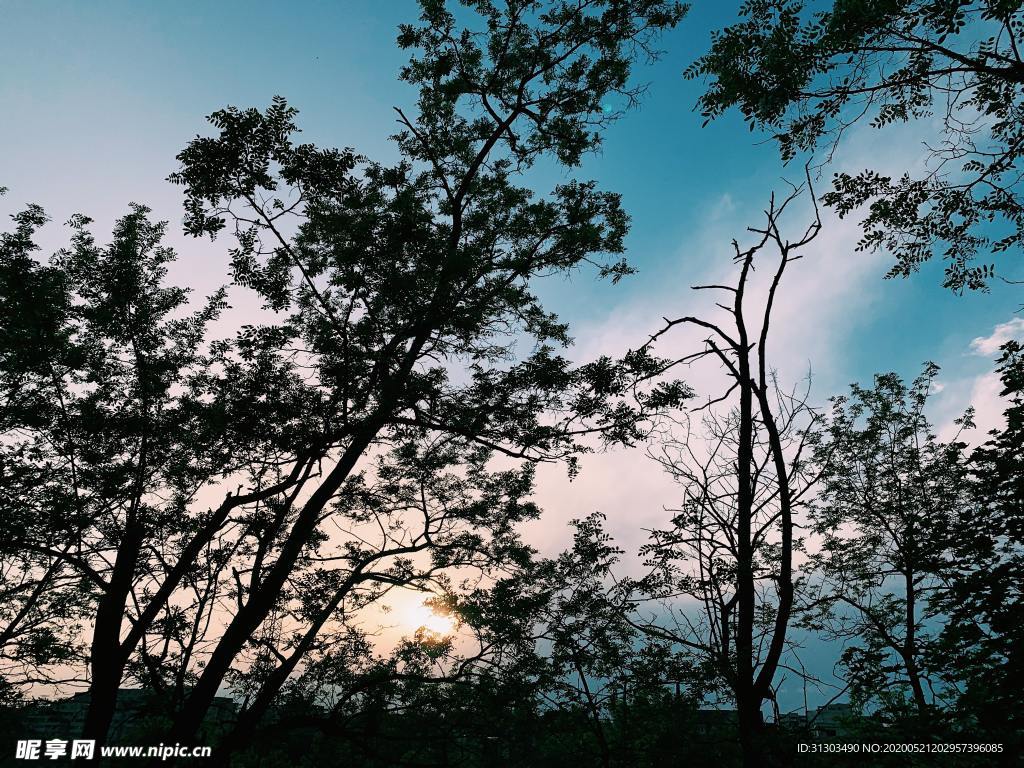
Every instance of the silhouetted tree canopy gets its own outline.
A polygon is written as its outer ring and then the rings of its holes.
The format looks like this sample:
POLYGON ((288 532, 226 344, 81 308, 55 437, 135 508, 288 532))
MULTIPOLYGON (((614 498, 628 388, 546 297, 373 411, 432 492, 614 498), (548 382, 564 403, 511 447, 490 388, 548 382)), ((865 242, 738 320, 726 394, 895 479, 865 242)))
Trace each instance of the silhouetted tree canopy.
MULTIPOLYGON (((936 365, 908 384, 898 373, 879 374, 817 410, 808 388, 787 389, 777 368, 779 322, 814 322, 782 304, 824 225, 810 183, 770 202, 745 247, 733 240, 732 277, 693 287, 717 309, 677 312, 623 353, 576 362, 569 328, 541 299, 544 279, 586 274, 616 282, 634 271, 624 257, 630 222, 620 197, 580 171, 611 125, 639 102, 638 66, 657 59, 659 39, 687 10, 672 0, 419 0, 419 19, 400 26, 397 43, 410 57, 398 76, 418 93, 414 108, 395 109, 394 161, 302 141, 298 111, 279 96, 264 108, 224 106, 180 152, 170 180, 184 195, 186 233, 225 247, 228 285, 201 299, 174 282, 168 226, 134 203, 103 237, 85 214, 70 217, 65 247, 48 256, 45 210, 27 204, 0 234, 0 737, 87 738, 99 744, 210 744, 215 766, 363 765, 371 768, 599 766, 605 768, 697 766, 1013 764, 1022 745, 1024 498, 1024 347, 1007 341, 996 364, 1006 400, 1003 423, 969 447, 970 410, 949 439, 929 421, 936 365), (648 521, 645 496, 579 514, 564 552, 531 538, 538 465, 555 464, 583 483, 581 456, 600 450, 645 448, 680 487, 630 564, 605 520, 648 521), (1003 750, 867 753, 867 744, 989 745, 1003 750), (720 375, 701 400, 674 372, 699 362, 720 375), (810 644, 839 658, 830 681, 801 660, 810 644), (808 190, 811 217, 790 239, 782 217, 808 190), (698 333, 691 349, 669 347, 682 328, 698 333), (239 295, 256 301, 242 314, 228 304, 239 295), (804 688, 803 711, 791 710, 795 686, 804 688), (808 743, 859 750, 796 751, 808 743)), ((752 126, 774 132, 784 159, 835 144, 861 118, 875 127, 942 114, 925 176, 838 175, 824 201, 844 216, 867 206, 863 247, 891 249, 904 276, 939 251, 950 289, 984 289, 997 273, 986 254, 1020 250, 1024 227, 1019 195, 1022 67, 1020 2, 845 0, 810 6, 791 0, 751 0, 687 75, 709 78, 701 109, 710 121, 736 105, 752 126)))
MULTIPOLYGON (((851 386, 849 395, 833 398, 831 413, 814 460, 821 468, 821 487, 813 505, 812 530, 821 539, 810 558, 816 573, 812 577, 815 588, 804 611, 803 622, 829 639, 845 645, 841 657, 853 700, 885 717, 926 719, 955 699, 955 691, 943 683, 941 670, 931 668, 935 655, 938 606, 936 596, 941 587, 948 527, 966 513, 966 460, 962 441, 938 441, 925 413, 938 367, 931 363, 910 385, 893 373, 877 375, 871 387, 851 386)), ((969 416, 960 426, 970 426, 969 416)))
MULTIPOLYGON (((515 525, 538 514, 531 493, 531 463, 563 461, 576 473, 576 456, 612 443, 629 445, 644 436, 647 418, 687 397, 682 384, 657 382, 666 364, 645 352, 574 365, 561 350, 571 343, 567 328, 535 296, 535 280, 588 267, 615 281, 630 268, 620 259, 629 222, 618 197, 572 171, 584 154, 600 147, 601 132, 622 110, 608 110, 609 97, 629 106, 640 92, 630 79, 633 63, 655 57, 656 36, 681 18, 684 8, 666 0, 598 0, 584 3, 472 2, 458 20, 444 3, 423 1, 420 23, 402 26, 398 45, 411 50, 401 77, 419 90, 416 115, 398 111, 400 161, 384 166, 349 150, 323 149, 297 141, 296 111, 278 97, 266 111, 228 107, 211 115, 213 136, 197 137, 179 154, 180 168, 170 177, 185 193, 187 231, 196 236, 230 235, 231 279, 265 305, 261 319, 224 340, 211 327, 225 307, 223 290, 189 315, 186 290, 165 285, 166 265, 174 256, 160 241, 165 229, 138 206, 116 225, 110 245, 97 245, 83 215, 72 219, 72 245, 45 264, 35 261, 34 230, 44 221, 34 207, 17 217, 15 231, 4 237, 4 547, 26 575, 41 572, 96 612, 89 648, 75 647, 69 626, 58 637, 26 624, 17 605, 10 616, 42 662, 76 653, 87 659, 90 698, 84 733, 103 742, 123 683, 134 681, 164 693, 173 714, 171 741, 194 739, 223 685, 246 697, 227 748, 245 741, 284 689, 334 688, 309 672, 345 671, 332 686, 357 686, 379 663, 359 656, 365 638, 356 616, 393 590, 458 591, 453 579, 467 570, 486 580, 494 568, 516 569, 529 561, 515 525), (525 185, 523 175, 542 160, 565 170, 563 181, 544 195, 525 185)), ((424 670, 452 653, 443 642, 409 645, 388 663, 424 670)), ((36 575, 17 576, 13 584, 34 616, 58 604, 31 597, 36 575)))
POLYGON ((1008 404, 1003 414, 1006 424, 988 434, 990 439, 971 454, 972 504, 953 522, 949 532, 949 573, 938 603, 950 618, 940 638, 940 649, 963 683, 962 709, 989 730, 1002 735, 1015 734, 1019 746, 1024 702, 1019 681, 1024 671, 1024 604, 1020 588, 1024 557, 1024 411, 1024 359, 1020 342, 1012 341, 1003 345, 997 368, 1008 404))
POLYGON ((855 174, 837 173, 824 201, 843 217, 866 206, 859 249, 885 249, 896 258, 888 276, 908 276, 935 254, 945 260, 945 285, 955 291, 982 289, 1000 272, 987 258, 1001 252, 1019 255, 1024 238, 1024 205, 1020 180, 1024 132, 1024 11, 1019 0, 853 0, 818 5, 797 0, 749 0, 740 7, 743 20, 714 34, 710 50, 685 72, 689 78, 707 77, 708 89, 699 99, 698 109, 710 121, 736 106, 750 126, 772 132, 786 161, 800 152, 836 143, 856 123, 879 129, 896 122, 914 122, 921 131, 923 171, 912 162, 898 174, 870 169, 855 174))

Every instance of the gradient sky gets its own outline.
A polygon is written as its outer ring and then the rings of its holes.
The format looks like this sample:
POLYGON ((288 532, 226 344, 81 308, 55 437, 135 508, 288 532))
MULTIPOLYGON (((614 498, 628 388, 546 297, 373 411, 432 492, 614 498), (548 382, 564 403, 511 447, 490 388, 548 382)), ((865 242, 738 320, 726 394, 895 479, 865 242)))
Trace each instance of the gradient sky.
MULTIPOLYGON (((225 104, 265 106, 278 93, 299 109, 304 138, 319 143, 352 147, 376 159, 395 156, 387 137, 395 128, 392 106, 408 106, 416 94, 394 77, 405 58, 394 44, 396 24, 416 14, 412 0, 324 2, 58 2, 54 0, 0 0, 0 184, 11 189, 0 205, 5 215, 29 201, 44 204, 56 223, 79 211, 94 217, 98 234, 133 201, 144 202, 173 223, 180 220, 180 191, 163 180, 175 166, 174 156, 195 133, 206 131, 204 116, 225 104)), ((733 115, 704 128, 692 108, 701 84, 683 80, 680 72, 704 49, 710 30, 732 20, 735 2, 700 4, 663 43, 663 61, 638 73, 651 87, 642 107, 610 130, 603 153, 588 160, 583 171, 622 195, 633 220, 628 255, 641 274, 611 289, 583 274, 549 291, 555 307, 577 325, 601 322, 618 305, 662 295, 667 300, 652 309, 652 323, 685 301, 685 288, 706 264, 728 258, 728 240, 750 223, 783 176, 799 180, 799 168, 782 168, 774 150, 733 115), (710 241, 709 223, 725 241, 710 241)), ((838 384, 884 369, 912 369, 924 359, 948 356, 1010 317, 1021 301, 1018 291, 1002 290, 991 296, 953 297, 937 286, 938 265, 913 281, 879 281, 886 262, 882 258, 863 287, 873 298, 870 316, 856 315, 856 339, 845 339, 842 369, 834 372, 838 384)), ((922 137, 898 129, 885 133, 861 131, 859 153, 871 162, 892 153, 899 164, 916 153, 922 137)), ((176 236, 184 273, 200 290, 218 284, 222 265, 203 257, 217 252, 176 236)), ((864 261, 849 237, 836 259, 864 261)), ((64 236, 55 226, 50 234, 56 247, 64 236)))
MULTIPOLYGON (((11 190, 0 202, 3 217, 30 201, 44 205, 53 220, 42 241, 51 250, 66 242, 60 223, 78 211, 93 217, 99 240, 131 201, 147 203, 159 218, 181 222, 180 191, 163 180, 175 167, 174 155, 197 133, 206 132, 205 115, 227 104, 264 107, 278 93, 299 109, 304 139, 325 145, 350 146, 378 160, 396 157, 387 137, 395 130, 393 106, 410 106, 416 94, 395 78, 404 57, 394 44, 396 25, 417 15, 412 0, 324 2, 194 2, 0 0, 0 185, 11 190)), ((697 3, 696 9, 661 44, 666 54, 658 64, 637 71, 651 86, 640 108, 610 130, 602 154, 588 159, 582 172, 621 194, 633 220, 627 257, 641 272, 612 288, 583 273, 542 288, 551 306, 572 323, 580 358, 634 347, 659 326, 661 316, 693 311, 688 285, 728 270, 731 240, 757 221, 772 189, 783 190, 782 177, 800 181, 800 168, 782 168, 774 148, 732 115, 704 128, 693 108, 701 84, 683 80, 680 72, 705 49, 710 30, 732 21, 738 2, 697 3)), ((826 219, 826 230, 785 286, 777 347, 780 370, 792 380, 811 364, 815 373, 813 398, 820 403, 852 381, 868 381, 873 372, 895 370, 911 379, 928 358, 943 366, 933 417, 943 427, 973 400, 990 426, 999 412, 989 346, 972 340, 1023 332, 1017 310, 1024 301, 1024 289, 998 285, 991 295, 954 296, 940 287, 942 267, 935 263, 910 281, 882 281, 888 258, 854 252, 856 224, 826 219)), ((567 544, 566 521, 600 508, 610 517, 610 527, 627 551, 642 543, 647 529, 668 519, 661 507, 673 504, 673 488, 641 451, 591 457, 572 486, 557 472, 542 472, 539 496, 548 513, 530 535, 545 552, 567 544)), ((837 167, 899 169, 919 163, 929 125, 876 132, 857 127, 836 157, 837 167)), ((169 239, 180 254, 171 278, 204 293, 225 281, 225 242, 199 243, 172 232, 169 239)))

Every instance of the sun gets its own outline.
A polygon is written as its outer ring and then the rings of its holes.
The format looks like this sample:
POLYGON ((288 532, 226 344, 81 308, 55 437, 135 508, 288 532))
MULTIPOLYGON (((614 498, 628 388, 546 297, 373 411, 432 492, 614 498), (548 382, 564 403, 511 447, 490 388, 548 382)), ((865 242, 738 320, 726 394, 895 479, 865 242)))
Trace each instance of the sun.
POLYGON ((454 633, 455 627, 455 622, 453 618, 436 612, 426 601, 411 605, 407 610, 405 620, 414 630, 423 629, 439 635, 449 635, 454 633))

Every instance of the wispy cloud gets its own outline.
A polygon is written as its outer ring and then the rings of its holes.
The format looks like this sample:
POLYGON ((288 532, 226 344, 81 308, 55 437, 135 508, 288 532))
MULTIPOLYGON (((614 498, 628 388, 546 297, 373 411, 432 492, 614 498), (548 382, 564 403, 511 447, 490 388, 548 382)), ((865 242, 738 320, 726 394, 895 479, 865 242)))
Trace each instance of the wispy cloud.
POLYGON ((970 349, 974 354, 986 357, 991 357, 996 354, 1001 346, 1009 340, 1024 338, 1024 318, 1014 318, 1009 321, 995 326, 991 334, 984 337, 977 337, 970 342, 970 349))
MULTIPOLYGON (((861 233, 856 215, 840 221, 829 209, 822 209, 823 231, 787 271, 775 313, 769 351, 783 388, 799 387, 810 369, 813 375, 812 402, 822 406, 828 397, 865 376, 852 359, 851 350, 863 346, 876 309, 891 296, 892 284, 882 280, 892 258, 887 254, 855 251, 861 233)), ((732 284, 736 273, 731 242, 734 237, 743 248, 755 237, 746 228, 760 226, 771 187, 784 196, 790 189, 779 179, 758 178, 741 187, 707 195, 694 226, 676 246, 676 256, 660 267, 666 274, 650 289, 613 303, 601 318, 574 325, 574 357, 582 362, 602 354, 619 355, 641 344, 669 318, 691 315, 728 322, 728 317, 713 305, 725 294, 689 290, 692 284, 732 284)), ((562 469, 550 467, 539 470, 537 499, 546 513, 527 531, 530 541, 549 554, 569 544, 568 521, 598 510, 608 514, 608 529, 624 552, 623 571, 641 568, 635 550, 648 539, 647 529, 667 525, 682 489, 639 447, 584 456, 580 477, 570 483, 562 469)), ((863 127, 851 131, 831 170, 898 169, 907 167, 907 157, 917 157, 922 136, 918 130, 896 130, 880 143, 878 132, 863 127)), ((701 400, 721 394, 725 376, 712 361, 678 369, 676 374, 693 387, 701 400)), ((698 328, 679 326, 658 343, 657 354, 678 359, 701 348, 707 333, 698 328)), ((956 385, 941 393, 944 401, 958 400, 956 417, 969 403, 968 394, 988 401, 991 381, 979 381, 975 392, 959 361, 945 372, 956 385)), ((783 233, 797 239, 814 215, 806 195, 783 217, 783 233)), ((762 295, 772 274, 773 254, 767 249, 750 289, 762 295)), ((985 418, 1002 410, 994 403, 984 407, 985 418)), ((902 367, 904 360, 885 362, 880 370, 902 367)), ((823 177, 815 181, 819 195, 829 184, 823 177)), ((792 181, 802 181, 792 167, 786 175, 792 181)), ((752 296, 750 314, 756 314, 758 301, 752 296)))
POLYGON ((986 358, 986 369, 973 375, 967 374, 961 369, 959 377, 951 378, 947 386, 935 393, 943 393, 938 408, 941 418, 937 419, 940 426, 938 432, 940 439, 949 440, 959 433, 960 428, 954 421, 968 405, 974 409, 975 429, 963 436, 969 443, 978 444, 984 441, 991 430, 1000 429, 1005 425, 1004 411, 1008 403, 1002 395, 1003 384, 998 374, 992 368, 992 359, 998 355, 1000 346, 1011 339, 1024 339, 1024 318, 1013 318, 1006 322, 996 324, 988 335, 976 337, 969 342, 965 359, 970 360, 974 357, 986 358))

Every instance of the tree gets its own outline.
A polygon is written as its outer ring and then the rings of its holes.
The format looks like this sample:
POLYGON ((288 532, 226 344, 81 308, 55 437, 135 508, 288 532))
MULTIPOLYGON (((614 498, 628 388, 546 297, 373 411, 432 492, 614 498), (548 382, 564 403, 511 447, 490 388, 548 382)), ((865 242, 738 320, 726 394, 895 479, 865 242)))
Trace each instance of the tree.
MULTIPOLYGON (((687 660, 674 653, 662 639, 647 639, 628 618, 637 609, 631 581, 614 577, 613 569, 621 553, 603 528, 603 516, 597 513, 574 523, 574 546, 548 565, 546 574, 540 580, 548 599, 534 620, 534 632, 546 671, 541 678, 541 696, 560 711, 579 712, 584 716, 597 748, 596 762, 603 767, 636 764, 638 733, 649 727, 631 709, 653 699, 670 711, 681 709, 667 694, 674 682, 678 699, 680 681, 692 679, 687 660)), ((693 702, 689 688, 684 708, 693 702)))
MULTIPOLYGON (((580 3, 471 3, 482 28, 460 30, 444 3, 423 2, 422 26, 402 26, 399 45, 419 50, 401 76, 420 90, 418 117, 398 111, 400 163, 388 168, 349 151, 327 150, 293 142, 295 112, 279 99, 265 112, 228 108, 210 117, 220 135, 196 139, 180 154, 181 168, 171 179, 185 187, 188 231, 197 236, 234 231, 232 259, 235 282, 251 287, 286 320, 258 334, 274 340, 278 354, 295 354, 325 406, 319 428, 293 444, 295 460, 312 453, 326 464, 323 474, 281 521, 258 577, 251 577, 175 722, 171 738, 188 742, 240 654, 277 611, 295 570, 319 555, 325 519, 345 507, 347 484, 364 458, 407 435, 445 434, 517 459, 548 462, 587 450, 585 435, 628 443, 641 435, 637 422, 649 411, 678 401, 683 392, 673 384, 642 393, 632 407, 626 400, 635 385, 660 373, 663 364, 641 353, 573 368, 554 348, 569 342, 566 329, 531 293, 532 279, 620 253, 627 222, 616 195, 599 191, 592 182, 568 181, 544 199, 513 181, 543 156, 570 167, 601 142, 599 129, 616 115, 605 109, 608 97, 636 98, 628 79, 634 58, 648 53, 657 32, 678 22, 683 7, 663 0, 609 0, 580 3)), ((618 278, 629 270, 622 261, 598 265, 602 275, 618 278)))
MULTIPOLYGON (((812 557, 818 594, 809 606, 805 622, 833 640, 847 642, 842 659, 853 700, 890 718, 913 717, 925 724, 938 713, 936 707, 953 694, 948 684, 930 670, 936 634, 942 620, 934 600, 941 583, 946 535, 951 524, 966 513, 966 467, 963 442, 938 442, 924 413, 938 367, 931 363, 909 386, 893 373, 876 376, 872 389, 852 384, 849 397, 834 397, 831 415, 815 459, 821 470, 821 490, 813 507, 812 531, 820 537, 820 547, 812 557)), ((959 422, 962 429, 970 426, 970 414, 959 422)))
MULTIPOLYGON (((235 507, 278 493, 282 485, 263 484, 269 470, 263 462, 289 425, 286 397, 282 397, 275 428, 261 422, 256 398, 281 394, 266 377, 253 377, 253 389, 214 387, 206 369, 213 361, 203 348, 206 328, 224 306, 221 291, 193 314, 182 314, 188 292, 163 284, 167 264, 175 255, 160 244, 165 226, 150 222, 145 207, 137 206, 116 224, 110 246, 98 247, 89 231, 87 217, 72 218, 73 243, 43 266, 33 258, 35 231, 46 221, 42 210, 33 206, 15 217, 16 231, 3 237, 3 390, 4 559, 25 574, 40 574, 35 589, 17 611, 23 624, 46 605, 55 610, 54 623, 68 622, 61 636, 94 612, 88 658, 91 703, 86 731, 102 741, 129 661, 161 616, 198 556, 235 507), (205 518, 190 511, 197 493, 229 472, 254 491, 231 495, 205 518)), ((37 649, 61 647, 56 634, 49 643, 35 642, 37 649)), ((65 638, 61 661, 75 662, 65 638)), ((254 373, 243 364, 235 373, 254 373)))
POLYGON ((994 264, 976 262, 1003 251, 1019 253, 1024 237, 1024 203, 1021 198, 1020 165, 1024 143, 1024 63, 1021 57, 1024 13, 1018 0, 901 0, 890 2, 835 2, 818 11, 801 0, 751 0, 742 5, 743 20, 714 34, 710 51, 687 70, 687 77, 708 77, 709 86, 698 106, 708 121, 737 106, 750 126, 772 131, 785 161, 822 143, 837 142, 851 125, 866 119, 876 129, 897 122, 924 121, 937 111, 941 122, 938 138, 925 144, 926 173, 915 178, 909 170, 896 179, 869 169, 857 174, 838 173, 824 201, 842 216, 868 205, 858 249, 886 249, 896 257, 888 276, 908 276, 938 252, 946 262, 944 285, 952 290, 983 289, 999 274, 994 264))
POLYGON ((663 640, 646 638, 629 617, 636 611, 634 584, 613 574, 621 552, 603 528, 604 515, 597 513, 573 522, 573 546, 552 559, 532 559, 512 575, 498 581, 492 588, 479 590, 456 602, 456 611, 477 631, 481 646, 494 648, 481 668, 508 687, 527 691, 541 721, 530 725, 538 740, 549 739, 549 761, 562 765, 568 760, 589 761, 602 766, 646 765, 656 747, 644 742, 665 735, 658 730, 680 733, 681 716, 694 710, 696 700, 688 684, 684 694, 680 685, 694 679, 688 655, 676 652, 663 640), (560 723, 565 729, 564 739, 559 739, 560 723))
POLYGON ((1024 350, 1017 340, 1005 344, 997 364, 1008 404, 1004 412, 1005 425, 989 433, 989 440, 970 454, 972 504, 950 521, 947 563, 937 603, 949 619, 938 639, 938 650, 965 688, 958 706, 968 729, 981 729, 1008 741, 1007 750, 1013 751, 1012 740, 1019 737, 1024 706, 1019 683, 1024 667, 1021 650, 1024 645, 1024 607, 1019 586, 1024 560, 1024 451, 1024 350))
MULTIPOLYGON (((285 694, 338 711, 350 697, 397 680, 440 684, 463 676, 465 668, 489 655, 484 642, 475 656, 450 658, 446 640, 427 634, 384 661, 376 662, 365 609, 399 589, 418 591, 448 610, 464 584, 492 580, 499 574, 517 570, 530 554, 516 532, 517 523, 540 516, 538 507, 526 499, 533 489, 531 463, 514 470, 488 471, 492 451, 437 434, 424 441, 403 440, 364 471, 351 476, 336 499, 329 521, 336 529, 317 546, 317 554, 297 563, 289 580, 289 592, 263 630, 247 668, 232 672, 232 686, 245 697, 236 725, 220 745, 225 754, 248 743, 262 718, 285 694), (444 661, 457 672, 428 674, 444 661)), ((254 568, 238 564, 235 571, 252 583, 254 568)), ((244 601, 248 589, 243 585, 235 589, 238 602, 244 601)), ((262 545, 272 552, 273 542, 262 545)))
POLYGON ((24 685, 53 683, 61 677, 55 666, 77 659, 83 651, 77 640, 79 624, 89 610, 79 579, 62 556, 71 553, 68 543, 50 553, 16 547, 22 531, 39 525, 40 518, 45 518, 51 505, 62 505, 67 498, 67 487, 51 482, 48 446, 23 435, 24 424, 46 421, 47 409, 34 390, 28 370, 50 378, 49 353, 63 345, 62 328, 69 310, 64 276, 59 269, 32 268, 33 233, 45 218, 40 208, 32 207, 15 216, 15 231, 0 235, 0 433, 0 501, 5 511, 0 548, 0 703, 7 705, 19 699, 24 685))
POLYGON ((794 553, 798 550, 797 513, 812 482, 807 470, 804 449, 813 438, 815 415, 803 397, 781 391, 769 362, 768 339, 778 290, 788 265, 802 257, 801 249, 811 243, 821 228, 817 217, 798 240, 790 242, 779 229, 779 219, 801 190, 796 189, 780 205, 772 198, 763 229, 750 229, 760 239, 744 251, 733 241, 739 273, 734 286, 696 286, 731 294, 731 302, 717 305, 728 314, 728 325, 690 316, 669 321, 652 342, 677 325, 691 325, 708 332, 704 348, 681 359, 685 361, 709 359, 720 363, 728 377, 725 392, 710 399, 697 410, 705 412, 703 447, 690 435, 670 439, 656 457, 684 488, 684 500, 669 529, 656 532, 644 550, 655 570, 643 586, 652 596, 670 601, 678 597, 693 598, 699 607, 693 616, 688 605, 674 610, 675 626, 651 620, 642 625, 650 633, 698 652, 712 671, 716 688, 736 703, 744 766, 763 765, 762 704, 774 700, 773 682, 787 647, 787 633, 794 609, 795 579, 794 553), (752 284, 753 269, 767 264, 765 246, 778 252, 766 294, 759 298, 752 284), (730 403, 725 416, 711 409, 722 403, 730 403))
MULTIPOLYGON (((102 742, 125 676, 161 691, 178 713, 171 735, 186 742, 195 734, 223 683, 258 683, 245 720, 251 728, 339 612, 397 584, 425 584, 438 570, 504 546, 510 506, 480 506, 529 492, 520 475, 483 469, 492 455, 516 462, 569 460, 594 447, 593 438, 629 443, 642 435, 643 418, 685 396, 679 385, 642 386, 664 367, 645 353, 573 367, 556 349, 570 343, 566 328, 531 293, 534 278, 591 263, 613 280, 630 271, 623 261, 601 261, 620 252, 628 221, 616 197, 590 182, 566 181, 545 198, 512 182, 543 156, 571 167, 600 143, 600 129, 619 114, 606 108, 610 96, 631 103, 640 91, 629 83, 631 65, 684 10, 661 0, 573 3, 473 3, 483 29, 459 31, 444 4, 423 3, 423 25, 403 27, 399 44, 420 50, 402 76, 420 89, 419 117, 399 113, 401 162, 392 168, 343 152, 293 143, 295 112, 279 99, 265 112, 227 108, 211 118, 220 135, 196 139, 180 155, 189 231, 197 235, 234 230, 233 279, 265 299, 268 324, 246 327, 233 340, 211 340, 206 328, 224 307, 221 293, 195 314, 185 315, 185 292, 162 283, 171 252, 159 244, 164 230, 139 206, 119 223, 110 246, 96 246, 84 217, 75 217, 73 246, 44 267, 29 256, 42 212, 30 208, 4 243, 14 275, 5 284, 5 426, 26 448, 5 453, 4 472, 18 480, 5 551, 55 558, 74 571, 96 613, 89 663, 91 702, 85 731, 102 742), (393 490, 398 505, 416 488, 428 488, 435 505, 454 461, 475 472, 456 511, 428 511, 422 529, 388 529, 378 549, 330 533, 392 516, 367 494, 364 482, 393 490), (404 486, 399 469, 428 455, 439 463, 404 486), (425 567, 402 559, 412 553, 435 559, 425 567), (35 294, 17 294, 19 282, 38 287, 35 294), (205 500, 233 488, 212 508, 205 500)), ((49 561, 25 565, 46 574, 49 561)))
POLYGON ((459 618, 459 628, 452 636, 422 631, 399 645, 392 654, 374 661, 355 626, 339 632, 338 621, 308 656, 303 670, 276 701, 274 738, 268 739, 255 732, 245 739, 249 753, 261 754, 292 727, 314 727, 328 739, 324 746, 329 754, 344 754, 350 738, 361 760, 388 762, 384 755, 415 755, 418 761, 444 765, 479 765, 499 758, 514 765, 559 765, 586 755, 603 765, 640 765, 652 749, 644 742, 656 735, 655 726, 679 735, 676 743, 687 743, 678 719, 693 708, 693 698, 671 693, 669 680, 680 680, 683 662, 661 642, 646 643, 626 618, 630 596, 610 575, 618 555, 596 514, 575 523, 574 546, 553 559, 539 558, 527 547, 519 549, 513 563, 507 560, 476 588, 434 599, 438 609, 459 618))

